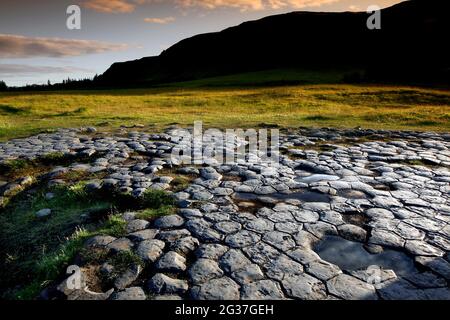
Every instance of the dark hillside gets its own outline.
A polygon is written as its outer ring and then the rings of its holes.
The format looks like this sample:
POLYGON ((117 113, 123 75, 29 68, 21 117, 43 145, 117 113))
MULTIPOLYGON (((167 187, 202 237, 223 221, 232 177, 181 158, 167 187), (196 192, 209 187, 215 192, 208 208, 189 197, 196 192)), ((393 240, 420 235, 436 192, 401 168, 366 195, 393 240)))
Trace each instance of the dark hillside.
POLYGON ((366 26, 368 13, 327 13, 297 12, 267 17, 260 20, 248 22, 217 33, 202 34, 183 40, 156 57, 147 57, 139 60, 113 64, 98 80, 102 84, 123 86, 149 84, 189 80, 221 75, 279 68, 365 68, 372 79, 432 81, 445 80, 450 66, 448 60, 450 53, 448 47, 450 21, 447 16, 450 12, 450 1, 430 0, 411 0, 382 10, 382 30, 369 30, 366 26))

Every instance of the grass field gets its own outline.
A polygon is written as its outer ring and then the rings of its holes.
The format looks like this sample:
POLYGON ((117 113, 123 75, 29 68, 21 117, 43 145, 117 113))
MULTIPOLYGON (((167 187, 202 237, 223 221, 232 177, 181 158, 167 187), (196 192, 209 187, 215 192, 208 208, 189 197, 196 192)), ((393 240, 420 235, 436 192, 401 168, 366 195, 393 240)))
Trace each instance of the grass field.
POLYGON ((281 77, 275 73, 252 73, 245 76, 233 76, 183 83, 160 88, 104 91, 0 93, 0 141, 62 127, 76 127, 92 125, 106 130, 123 125, 143 124, 161 128, 171 124, 192 125, 195 120, 202 120, 208 127, 254 127, 266 124, 274 124, 284 127, 313 126, 320 127, 357 127, 383 129, 450 131, 450 94, 448 90, 400 86, 370 85, 326 84, 336 80, 332 76, 317 84, 292 84, 303 82, 301 78, 292 73, 281 77), (266 82, 256 82, 264 78, 266 82))

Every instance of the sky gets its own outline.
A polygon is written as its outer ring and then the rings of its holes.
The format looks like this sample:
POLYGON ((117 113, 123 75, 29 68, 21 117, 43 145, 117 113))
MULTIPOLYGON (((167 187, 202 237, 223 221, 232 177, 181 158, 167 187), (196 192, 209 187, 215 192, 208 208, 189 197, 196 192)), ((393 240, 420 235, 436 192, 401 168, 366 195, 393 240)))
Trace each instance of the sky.
POLYGON ((68 0, 0 0, 0 81, 5 81, 8 86, 46 83, 49 79, 53 84, 67 78, 90 78, 105 71, 114 62, 133 60, 148 56, 158 55, 165 49, 185 38, 202 33, 219 31, 246 21, 258 19, 270 15, 296 11, 325 11, 329 12, 352 11, 366 11, 370 5, 377 5, 382 8, 401 2, 403 0, 68 0), (67 24, 68 17, 67 8, 71 5, 77 5, 80 9, 80 29, 68 29, 67 24))

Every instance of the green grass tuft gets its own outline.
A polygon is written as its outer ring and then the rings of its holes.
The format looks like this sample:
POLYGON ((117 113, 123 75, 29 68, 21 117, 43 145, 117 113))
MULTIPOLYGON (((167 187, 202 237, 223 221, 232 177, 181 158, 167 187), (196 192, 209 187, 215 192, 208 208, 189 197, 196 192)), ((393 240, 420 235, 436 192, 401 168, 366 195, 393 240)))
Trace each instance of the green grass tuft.
POLYGON ((121 215, 113 215, 108 218, 108 219, 104 225, 97 232, 97 233, 105 235, 107 235, 115 237, 121 237, 125 236, 127 232, 126 231, 127 222, 123 219, 121 215))
POLYGON ((175 207, 171 206, 164 206, 157 209, 146 209, 141 211, 136 214, 136 218, 139 219, 147 220, 151 220, 162 216, 174 214, 176 210, 175 207))
POLYGON ((8 160, 0 164, 0 170, 6 173, 18 171, 26 168, 30 165, 29 162, 29 161, 22 159, 15 159, 13 160, 8 160))
POLYGON ((131 267, 136 266, 144 266, 145 263, 143 261, 137 254, 131 251, 121 251, 110 258, 108 262, 112 265, 114 266, 114 271, 118 273, 116 274, 121 274, 127 270, 131 267))
POLYGON ((189 176, 183 176, 179 175, 175 177, 171 184, 172 184, 173 188, 173 191, 176 192, 182 191, 186 189, 194 179, 195 178, 193 178, 189 176))
POLYGON ((66 155, 62 152, 52 152, 54 153, 50 153, 43 156, 39 159, 42 162, 48 164, 55 164, 60 163, 66 159, 66 155))
POLYGON ((52 253, 44 256, 36 263, 36 272, 38 276, 43 279, 55 279, 60 273, 63 268, 69 265, 70 262, 74 259, 75 255, 79 252, 83 245, 86 240, 93 235, 92 232, 87 231, 82 229, 78 229, 72 236, 68 241, 61 245, 59 249, 52 253))
POLYGON ((41 279, 42 283, 47 280, 52 280, 56 270, 60 270, 60 266, 71 259, 78 248, 85 233, 81 231, 73 233, 90 219, 107 215, 111 210, 113 203, 102 199, 98 199, 87 194, 81 183, 70 186, 66 186, 49 189, 43 186, 37 186, 12 198, 3 209, 0 218, 0 287, 2 291, 17 283, 33 283, 35 279, 41 279), (34 215, 38 210, 49 208, 53 211, 50 216, 43 218, 38 218, 34 215), (50 191, 56 195, 53 199, 46 199, 45 194, 50 191), (47 277, 43 274, 46 269, 47 277))
POLYGON ((81 107, 72 111, 68 111, 60 113, 55 115, 57 117, 68 117, 81 115, 87 112, 89 110, 85 107, 81 107))
POLYGON ((173 196, 162 190, 147 190, 144 194, 142 200, 142 204, 144 208, 157 209, 161 207, 168 206, 173 206, 175 203, 173 196))
POLYGON ((73 260, 76 255, 81 249, 85 240, 86 241, 93 234, 83 229, 79 229, 64 243, 60 245, 58 249, 51 253, 43 256, 34 264, 32 282, 15 291, 8 291, 3 297, 20 300, 32 300, 36 298, 41 290, 60 275, 62 270, 64 270, 73 260))

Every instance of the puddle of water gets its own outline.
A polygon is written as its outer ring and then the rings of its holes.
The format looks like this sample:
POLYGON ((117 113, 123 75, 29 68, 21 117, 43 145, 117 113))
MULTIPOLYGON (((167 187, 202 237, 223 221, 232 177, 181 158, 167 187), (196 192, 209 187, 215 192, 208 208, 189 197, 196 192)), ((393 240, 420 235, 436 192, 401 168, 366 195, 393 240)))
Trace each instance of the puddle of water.
POLYGON ((374 265, 378 266, 385 270, 388 269, 393 270, 399 277, 418 272, 414 265, 413 260, 404 253, 386 248, 382 253, 376 254, 372 254, 366 251, 361 243, 351 241, 335 236, 326 236, 322 241, 315 246, 314 250, 322 259, 338 266, 343 270, 351 271, 362 270, 366 270, 369 266, 374 265))
MULTIPOLYGON (((330 202, 330 198, 328 195, 317 192, 307 191, 306 192, 282 193, 276 193, 262 196, 265 198, 270 198, 280 202, 290 200, 299 200, 303 202, 330 202)), ((234 196, 235 199, 242 201, 252 201, 257 200, 260 196, 253 193, 236 193, 234 196)))

